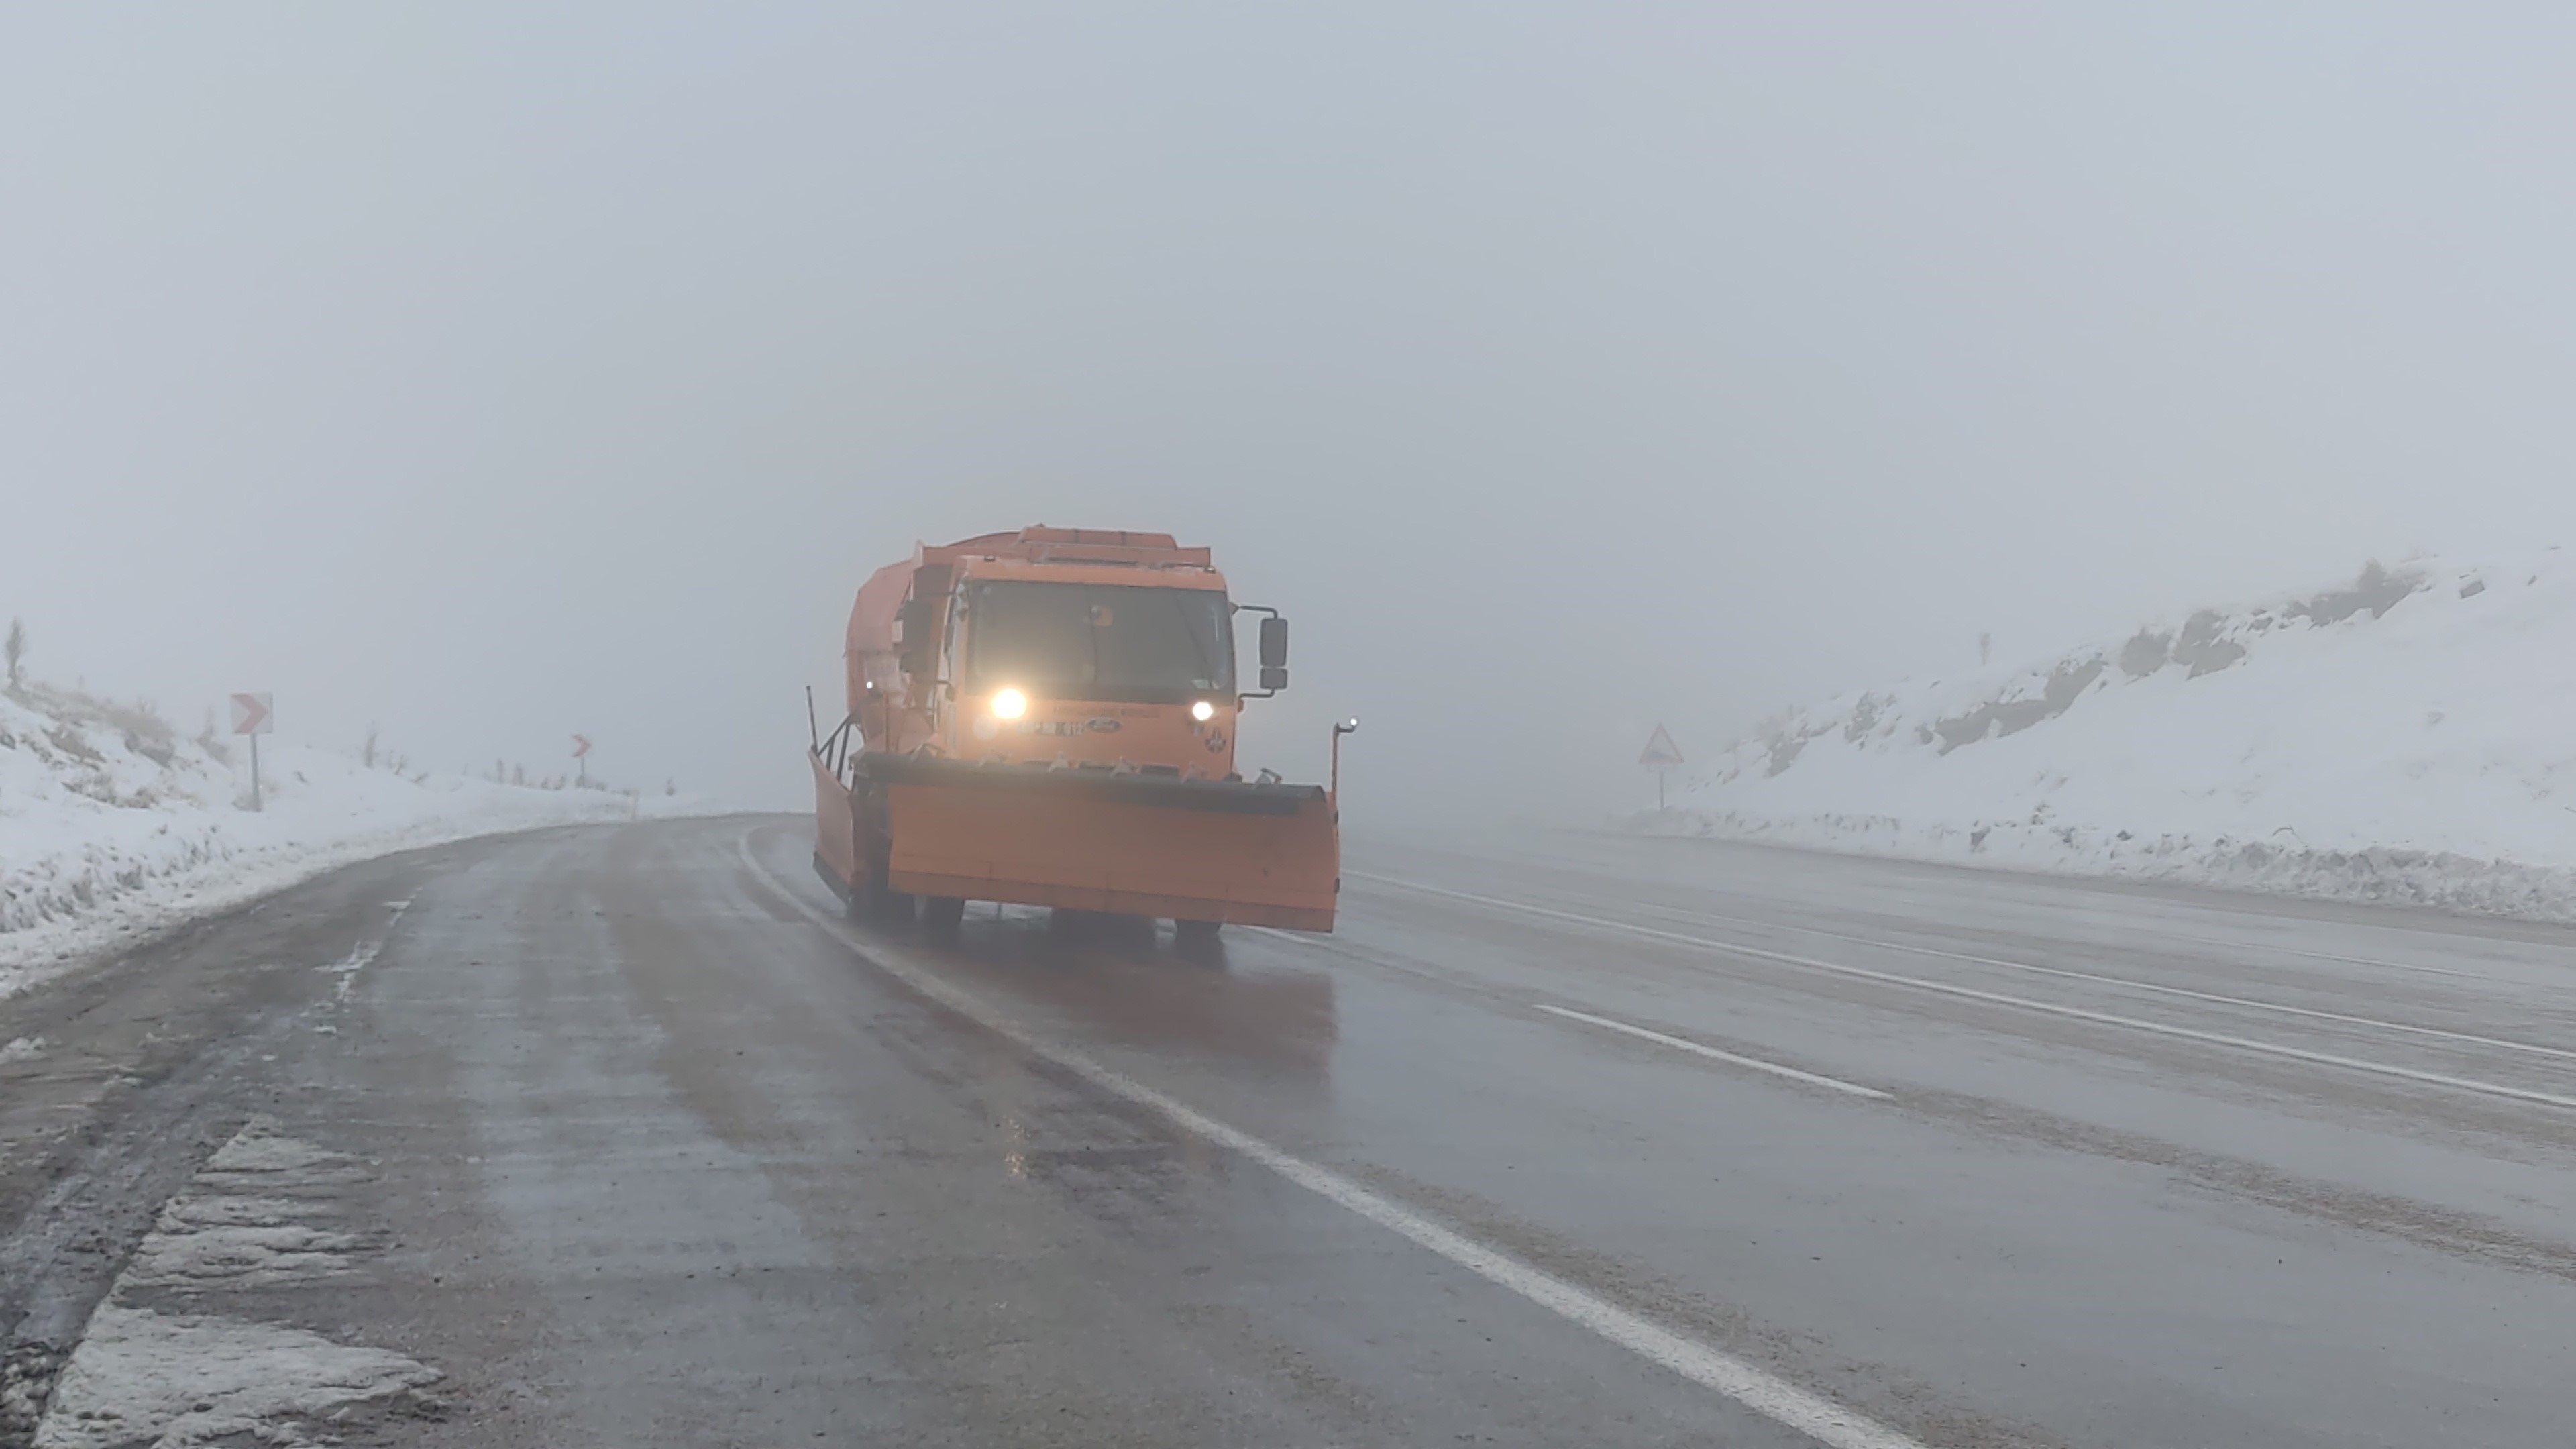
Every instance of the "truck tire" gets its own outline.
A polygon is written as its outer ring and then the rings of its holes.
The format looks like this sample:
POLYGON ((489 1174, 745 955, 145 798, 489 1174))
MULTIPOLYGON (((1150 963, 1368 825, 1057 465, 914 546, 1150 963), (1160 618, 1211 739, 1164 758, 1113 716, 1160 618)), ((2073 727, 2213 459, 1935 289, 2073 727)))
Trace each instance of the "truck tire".
POLYGON ((862 775, 854 782, 853 793, 855 838, 853 852, 859 864, 859 877, 848 899, 849 918, 855 922, 909 921, 914 903, 910 894, 893 891, 888 883, 891 842, 888 830, 886 801, 882 789, 862 775))
POLYGON ((1222 927, 1221 921, 1175 919, 1174 924, 1175 944, 1185 946, 1203 946, 1213 944, 1219 937, 1222 927))
POLYGON ((921 921, 926 930, 942 936, 953 935, 960 927, 967 903, 964 899, 939 896, 924 896, 921 901, 921 921))
POLYGON ((850 883, 842 895, 845 919, 853 923, 863 923, 870 918, 871 906, 870 878, 872 873, 863 860, 858 871, 858 878, 850 883))
POLYGON ((908 894, 891 890, 887 883, 887 868, 881 859, 862 865, 862 879, 846 900, 847 918, 856 923, 883 922, 910 919, 914 899, 908 894))

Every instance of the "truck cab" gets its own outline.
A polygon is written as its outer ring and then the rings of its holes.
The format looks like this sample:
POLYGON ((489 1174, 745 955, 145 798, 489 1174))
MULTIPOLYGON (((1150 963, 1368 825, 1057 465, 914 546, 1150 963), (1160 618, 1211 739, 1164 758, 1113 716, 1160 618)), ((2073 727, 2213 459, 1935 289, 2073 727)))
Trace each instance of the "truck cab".
POLYGON ((1273 611, 1234 604, 1206 549, 1180 547, 1169 535, 1040 527, 967 539, 877 571, 859 591, 847 638, 851 714, 829 740, 816 738, 820 870, 852 900, 925 896, 935 920, 972 898, 1169 917, 1201 932, 1230 921, 1329 931, 1338 884, 1338 831, 1328 790, 1239 774, 1237 726, 1246 704, 1286 686, 1286 623, 1273 611), (1261 614, 1258 691, 1245 691, 1237 662, 1234 621, 1240 611, 1261 614))

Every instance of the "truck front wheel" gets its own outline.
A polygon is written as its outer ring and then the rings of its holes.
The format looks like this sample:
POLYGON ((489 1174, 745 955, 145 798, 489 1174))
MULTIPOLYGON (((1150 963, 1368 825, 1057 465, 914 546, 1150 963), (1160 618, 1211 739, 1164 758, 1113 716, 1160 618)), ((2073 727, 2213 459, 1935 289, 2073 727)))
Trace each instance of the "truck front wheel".
POLYGON ((913 899, 909 894, 891 890, 888 885, 887 867, 881 858, 873 862, 862 862, 859 881, 847 899, 847 918, 854 922, 865 923, 908 919, 912 915, 913 899))

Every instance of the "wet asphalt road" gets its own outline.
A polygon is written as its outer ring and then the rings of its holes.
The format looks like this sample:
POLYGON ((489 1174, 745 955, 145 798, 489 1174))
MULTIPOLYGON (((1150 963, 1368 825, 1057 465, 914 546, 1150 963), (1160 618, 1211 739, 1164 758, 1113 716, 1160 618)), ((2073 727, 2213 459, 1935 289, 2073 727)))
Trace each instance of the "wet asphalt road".
POLYGON ((449 847, 354 868, 0 1006, 0 1446, 249 1441, 287 1431, 359 1444, 1550 1445, 2567 1445, 2576 1407, 2576 934, 2537 928, 1596 835, 1353 845, 1336 937, 1233 931, 1215 959, 1176 956, 1167 935, 976 908, 955 943, 835 921, 798 821, 738 819, 557 832, 449 847))

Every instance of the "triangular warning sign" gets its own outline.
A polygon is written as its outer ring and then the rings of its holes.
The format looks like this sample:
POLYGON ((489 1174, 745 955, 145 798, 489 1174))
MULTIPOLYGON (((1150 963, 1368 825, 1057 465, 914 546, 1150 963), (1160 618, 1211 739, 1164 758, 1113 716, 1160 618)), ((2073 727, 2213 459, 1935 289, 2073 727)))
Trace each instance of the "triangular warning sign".
POLYGON ((1659 723, 1655 728, 1639 759, 1639 764, 1647 766, 1675 766, 1684 763, 1681 753, 1666 729, 1659 723))

